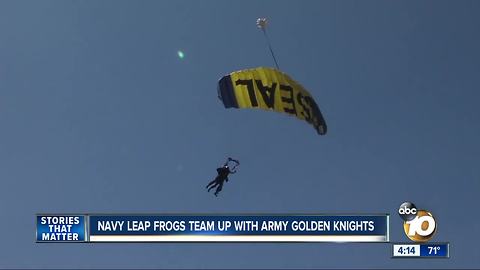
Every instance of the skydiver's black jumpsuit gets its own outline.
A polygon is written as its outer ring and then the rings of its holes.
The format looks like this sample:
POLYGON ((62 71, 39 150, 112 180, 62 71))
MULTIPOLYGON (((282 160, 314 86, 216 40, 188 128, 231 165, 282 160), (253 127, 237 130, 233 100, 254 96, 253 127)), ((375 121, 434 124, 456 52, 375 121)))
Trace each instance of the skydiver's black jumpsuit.
POLYGON ((224 181, 228 182, 228 176, 231 172, 232 173, 227 166, 223 166, 225 167, 217 168, 217 172, 218 174, 214 180, 209 183, 206 187, 207 189, 208 187, 208 192, 210 192, 210 190, 216 187, 218 188, 216 190, 214 194, 216 197, 218 194, 222 189, 224 181))

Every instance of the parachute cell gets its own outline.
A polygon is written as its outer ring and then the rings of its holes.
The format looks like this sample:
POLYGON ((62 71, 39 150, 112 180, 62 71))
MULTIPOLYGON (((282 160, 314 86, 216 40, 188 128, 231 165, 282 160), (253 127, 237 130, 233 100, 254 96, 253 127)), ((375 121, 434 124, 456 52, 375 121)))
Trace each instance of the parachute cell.
POLYGON ((264 67, 244 70, 233 72, 221 78, 218 85, 218 95, 226 108, 258 108, 266 110, 271 110, 292 115, 311 124, 321 136, 327 133, 327 128, 326 124, 317 104, 309 92, 286 74, 276 69, 264 67))

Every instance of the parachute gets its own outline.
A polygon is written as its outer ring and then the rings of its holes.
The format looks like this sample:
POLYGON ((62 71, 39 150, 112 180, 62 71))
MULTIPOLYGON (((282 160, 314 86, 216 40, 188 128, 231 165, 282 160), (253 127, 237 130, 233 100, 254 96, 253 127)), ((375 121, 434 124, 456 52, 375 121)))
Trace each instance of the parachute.
POLYGON ((240 162, 238 161, 239 160, 233 159, 230 157, 228 157, 227 162, 224 164, 229 165, 231 163, 233 163, 233 165, 230 165, 231 171, 230 169, 231 173, 236 173, 236 169, 239 165, 240 167, 240 162))
POLYGON ((309 123, 314 127, 318 134, 323 135, 327 133, 327 127, 324 119, 317 104, 309 92, 286 74, 274 68, 262 67, 249 69, 233 72, 221 78, 218 84, 218 96, 226 108, 256 108, 284 113, 294 116, 309 123))

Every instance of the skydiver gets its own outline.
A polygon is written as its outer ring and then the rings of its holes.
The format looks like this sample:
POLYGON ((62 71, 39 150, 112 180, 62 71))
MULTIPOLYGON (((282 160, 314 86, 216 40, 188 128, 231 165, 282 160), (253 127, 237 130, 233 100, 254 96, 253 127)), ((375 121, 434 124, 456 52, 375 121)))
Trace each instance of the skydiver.
POLYGON ((229 157, 228 159, 222 167, 216 169, 217 171, 217 175, 215 179, 209 183, 206 187, 209 193, 211 189, 212 189, 216 187, 218 187, 217 188, 214 194, 216 196, 218 196, 218 194, 222 189, 224 181, 228 183, 228 175, 231 174, 235 174, 236 172, 236 168, 239 164, 239 162, 229 157), (230 169, 229 162, 232 162, 230 161, 235 162, 234 168, 230 169))

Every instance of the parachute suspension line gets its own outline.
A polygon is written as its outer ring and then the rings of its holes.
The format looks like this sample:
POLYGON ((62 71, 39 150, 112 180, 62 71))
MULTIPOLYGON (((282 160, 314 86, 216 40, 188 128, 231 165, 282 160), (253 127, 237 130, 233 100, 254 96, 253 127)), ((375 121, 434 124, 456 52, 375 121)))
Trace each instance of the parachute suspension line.
POLYGON ((258 19, 257 20, 257 27, 261 29, 264 35, 266 40, 271 54, 276 66, 278 70, 280 70, 279 66, 273 51, 269 38, 266 32, 266 26, 267 22, 266 18, 260 18, 258 19))
POLYGON ((273 59, 277 68, 278 69, 280 70, 278 63, 275 56, 271 45, 268 37, 266 33, 266 31, 263 27, 262 30, 267 41, 269 48, 270 51, 273 59))

